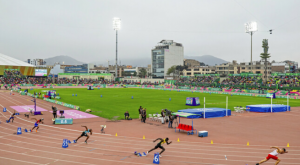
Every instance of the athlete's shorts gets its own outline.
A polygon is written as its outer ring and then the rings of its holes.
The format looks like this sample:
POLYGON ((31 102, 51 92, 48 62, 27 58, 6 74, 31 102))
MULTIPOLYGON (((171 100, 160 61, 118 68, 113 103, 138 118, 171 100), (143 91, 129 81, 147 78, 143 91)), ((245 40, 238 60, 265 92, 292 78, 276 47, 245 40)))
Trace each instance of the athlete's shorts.
POLYGON ((81 136, 86 136, 88 135, 84 132, 82 132, 81 136))
POLYGON ((269 155, 265 158, 268 160, 272 158, 272 159, 277 160, 278 160, 278 157, 270 154, 267 154, 269 155))
POLYGON ((155 149, 160 148, 160 149, 164 149, 164 147, 163 147, 159 144, 158 143, 155 147, 155 149))
POLYGON ((38 127, 38 124, 35 124, 34 127, 38 127))

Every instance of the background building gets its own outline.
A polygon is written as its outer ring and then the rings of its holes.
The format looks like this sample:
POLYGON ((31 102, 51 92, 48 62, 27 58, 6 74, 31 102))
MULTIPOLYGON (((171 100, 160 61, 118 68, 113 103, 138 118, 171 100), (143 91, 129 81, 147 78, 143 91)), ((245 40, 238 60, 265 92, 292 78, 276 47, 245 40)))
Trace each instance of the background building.
POLYGON ((295 73, 298 68, 298 62, 286 60, 287 61, 282 61, 285 63, 289 65, 289 72, 291 73, 295 73))
POLYGON ((183 75, 186 76, 195 76, 195 74, 215 74, 215 71, 216 67, 214 66, 203 66, 199 67, 190 67, 187 69, 183 70, 183 75))
POLYGON ((272 73, 276 72, 279 73, 288 73, 290 68, 289 69, 289 65, 287 63, 281 62, 272 62, 271 67, 272 73))
POLYGON ((151 50, 151 63, 152 61, 151 67, 153 78, 164 78, 164 76, 167 76, 167 72, 169 68, 175 65, 182 65, 183 67, 184 53, 184 49, 181 43, 177 43, 172 40, 161 40, 163 41, 159 42, 157 46, 151 50))
MULTIPOLYGON (((251 62, 242 62, 239 64, 235 61, 227 63, 225 63, 220 65, 216 65, 216 73, 221 75, 224 74, 226 75, 231 74, 250 73, 251 71, 251 62)), ((253 61, 253 68, 252 70, 254 74, 262 74, 264 79, 266 77, 265 68, 264 62, 262 61, 253 61)), ((270 62, 266 62, 268 63, 267 66, 268 77, 271 76, 271 71, 272 73, 271 67, 272 67, 270 62)))
POLYGON ((28 58, 27 63, 35 66, 41 66, 47 64, 45 63, 47 62, 42 59, 29 59, 28 58))

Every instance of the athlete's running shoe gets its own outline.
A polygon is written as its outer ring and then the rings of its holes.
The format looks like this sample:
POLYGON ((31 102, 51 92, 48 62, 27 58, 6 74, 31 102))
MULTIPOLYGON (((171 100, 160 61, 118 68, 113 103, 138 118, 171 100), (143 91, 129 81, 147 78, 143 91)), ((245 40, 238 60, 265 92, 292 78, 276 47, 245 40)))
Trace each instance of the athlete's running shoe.
POLYGON ((159 157, 162 157, 160 154, 159 157))

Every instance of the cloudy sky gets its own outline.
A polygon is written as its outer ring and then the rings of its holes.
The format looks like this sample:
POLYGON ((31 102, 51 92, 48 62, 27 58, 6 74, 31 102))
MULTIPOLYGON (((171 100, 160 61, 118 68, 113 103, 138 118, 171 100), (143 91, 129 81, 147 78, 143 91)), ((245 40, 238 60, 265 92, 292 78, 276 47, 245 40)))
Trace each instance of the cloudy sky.
POLYGON ((120 17, 122 21, 122 28, 119 32, 119 59, 150 57, 151 50, 161 39, 170 39, 183 44, 185 56, 213 55, 228 61, 237 60, 238 62, 245 61, 250 61, 250 35, 245 33, 244 23, 250 21, 258 21, 258 31, 253 36, 253 60, 259 60, 259 54, 263 51, 261 47, 263 38, 269 40, 269 51, 272 55, 271 60, 294 60, 300 62, 300 26, 299 11, 300 0, 0 0, 0 53, 24 60, 28 58, 46 58, 61 55, 67 55, 84 62, 103 61, 115 58, 115 32, 112 28, 112 17, 120 17), (269 34, 269 29, 274 29, 273 34, 269 34))

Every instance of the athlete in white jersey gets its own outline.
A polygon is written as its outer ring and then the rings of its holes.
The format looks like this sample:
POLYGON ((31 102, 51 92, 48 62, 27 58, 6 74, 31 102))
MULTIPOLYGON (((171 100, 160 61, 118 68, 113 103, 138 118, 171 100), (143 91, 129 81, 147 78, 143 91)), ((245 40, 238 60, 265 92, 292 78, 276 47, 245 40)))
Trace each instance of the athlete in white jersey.
POLYGON ((276 162, 275 165, 278 165, 281 160, 277 157, 278 154, 282 154, 287 153, 289 152, 285 150, 285 148, 280 149, 277 147, 270 147, 272 148, 270 149, 275 148, 275 150, 269 154, 268 155, 265 159, 256 164, 257 165, 259 165, 269 160, 269 159, 273 159, 277 161, 276 162))

